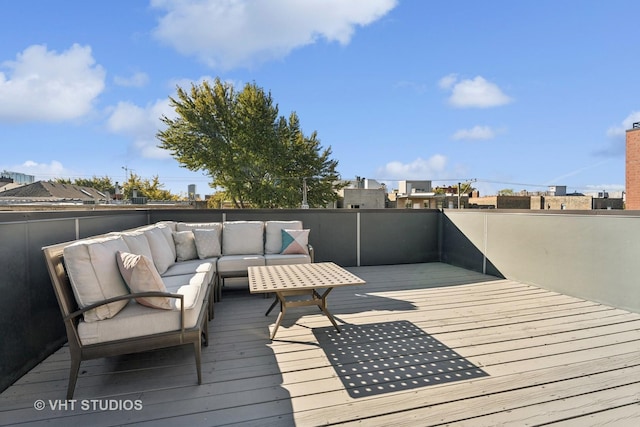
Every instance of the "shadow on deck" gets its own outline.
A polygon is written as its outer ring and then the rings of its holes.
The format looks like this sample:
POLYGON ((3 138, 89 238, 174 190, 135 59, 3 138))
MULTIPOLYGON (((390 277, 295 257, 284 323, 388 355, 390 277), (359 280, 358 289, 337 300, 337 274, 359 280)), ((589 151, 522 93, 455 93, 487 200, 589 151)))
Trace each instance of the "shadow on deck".
POLYGON ((317 328, 312 331, 350 396, 356 398, 413 389, 433 385, 482 377, 489 375, 411 322, 405 321, 395 321, 361 325, 343 325, 339 334, 333 327, 317 328))

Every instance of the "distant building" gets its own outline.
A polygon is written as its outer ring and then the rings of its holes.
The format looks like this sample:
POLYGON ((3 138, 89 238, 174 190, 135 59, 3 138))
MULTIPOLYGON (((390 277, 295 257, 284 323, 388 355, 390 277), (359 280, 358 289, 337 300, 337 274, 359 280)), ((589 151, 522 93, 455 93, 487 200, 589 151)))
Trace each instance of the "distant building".
POLYGON ((469 196, 466 194, 457 195, 457 188, 450 187, 443 189, 441 188, 436 191, 432 188, 432 182, 429 180, 405 180, 399 182, 399 188, 391 198, 396 200, 396 208, 405 209, 447 209, 467 208, 469 204, 469 196))
POLYGON ((640 210, 640 122, 632 124, 632 129, 626 130, 626 180, 625 184, 626 198, 626 209, 631 210, 640 210))
POLYGON ((17 172, 13 172, 4 170, 0 174, 0 178, 8 178, 14 180, 11 182, 18 184, 30 184, 35 182, 35 176, 21 173, 17 172))
POLYGON ((428 180, 404 180, 399 182, 398 194, 406 195, 424 193, 432 193, 432 181, 428 180))
POLYGON ((532 198, 531 196, 511 195, 499 195, 495 196, 471 197, 469 200, 469 208, 510 209, 531 209, 531 202, 532 198))
POLYGON ((550 196, 565 196, 567 195, 566 191, 567 187, 565 186, 549 186, 548 189, 547 195, 550 196))
POLYGON ((339 199, 337 203, 337 208, 358 209, 384 209, 387 205, 386 190, 386 186, 373 179, 368 179, 361 177, 356 177, 356 179, 347 181, 348 185, 338 191, 339 199))
POLYGON ((581 210, 604 209, 623 209, 623 203, 622 197, 609 197, 608 193, 602 192, 587 195, 575 192, 570 194, 566 192, 566 186, 550 186, 546 193, 538 193, 527 196, 525 191, 518 195, 505 195, 478 197, 472 197, 470 200, 470 207, 477 208, 514 209, 547 210, 581 210))

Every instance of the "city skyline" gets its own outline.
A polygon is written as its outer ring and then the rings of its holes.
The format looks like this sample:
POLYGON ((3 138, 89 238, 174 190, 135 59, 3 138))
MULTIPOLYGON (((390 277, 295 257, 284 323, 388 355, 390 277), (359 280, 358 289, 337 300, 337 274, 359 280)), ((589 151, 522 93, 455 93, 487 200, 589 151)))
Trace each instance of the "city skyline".
POLYGON ((390 192, 398 180, 426 179, 442 187, 471 179, 484 196, 503 189, 543 191, 550 185, 566 185, 568 192, 624 191, 625 131, 640 120, 639 89, 635 83, 638 67, 631 1, 495 2, 489 5, 471 1, 431 2, 393 0, 223 1, 180 2, 171 0, 95 2, 67 1, 62 5, 30 0, 3 4, 0 56, 0 134, 3 144, 0 169, 35 175, 38 179, 103 177, 122 182, 130 171, 148 180, 156 175, 169 191, 186 194, 188 184, 196 184, 198 194, 211 194, 204 174, 185 170, 167 153, 157 147, 156 133, 161 127, 160 116, 174 114, 168 103, 176 88, 218 77, 239 87, 252 82, 270 91, 282 115, 297 112, 305 135, 316 130, 323 147, 331 147, 343 180, 361 176, 388 183, 390 192))

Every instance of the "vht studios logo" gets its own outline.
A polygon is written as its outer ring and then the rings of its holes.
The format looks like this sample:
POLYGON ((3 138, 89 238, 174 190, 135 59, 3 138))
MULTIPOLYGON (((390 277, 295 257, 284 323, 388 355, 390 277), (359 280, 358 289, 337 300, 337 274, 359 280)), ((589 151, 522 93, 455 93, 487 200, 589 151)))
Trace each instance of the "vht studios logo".
POLYGON ((68 400, 40 400, 35 401, 33 406, 36 410, 40 411, 48 408, 53 411, 72 411, 76 410, 87 411, 138 411, 143 409, 143 405, 141 400, 136 400, 96 399, 88 399, 78 400, 74 399, 68 400))

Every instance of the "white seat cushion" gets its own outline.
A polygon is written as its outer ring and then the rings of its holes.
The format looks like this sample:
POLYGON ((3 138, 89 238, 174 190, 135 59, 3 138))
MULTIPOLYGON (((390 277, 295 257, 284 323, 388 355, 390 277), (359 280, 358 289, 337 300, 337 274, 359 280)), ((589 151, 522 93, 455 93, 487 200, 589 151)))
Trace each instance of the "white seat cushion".
POLYGON ((233 272, 246 272, 249 266, 265 266, 265 257, 261 255, 225 255, 218 259, 217 264, 217 271, 222 274, 233 272))
MULTIPOLYGON (((184 296, 183 300, 184 300, 185 309, 192 309, 198 301, 202 299, 202 297, 210 283, 208 272, 202 272, 198 273, 176 276, 163 277, 162 280, 166 287, 168 292, 180 294, 184 296)), ((180 308, 180 301, 173 298, 174 307, 178 309, 180 308)))
MULTIPOLYGON (((160 310, 143 306, 133 301, 128 304, 115 317, 97 322, 87 322, 81 321, 78 325, 78 333, 83 344, 92 344, 159 333, 180 330, 180 310, 175 308, 171 310, 160 310)), ((185 309, 185 328, 195 327, 203 302, 204 296, 190 309, 185 309)))
POLYGON ((193 274, 199 272, 209 272, 213 275, 216 271, 216 258, 209 258, 211 259, 203 260, 197 259, 175 263, 170 267, 167 270, 162 276, 163 277, 181 275, 189 274, 193 274))

